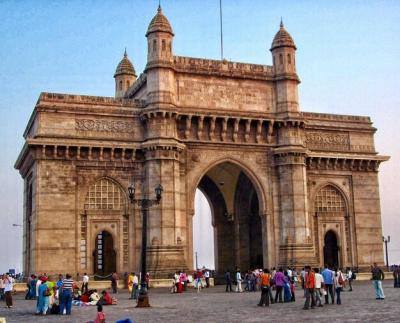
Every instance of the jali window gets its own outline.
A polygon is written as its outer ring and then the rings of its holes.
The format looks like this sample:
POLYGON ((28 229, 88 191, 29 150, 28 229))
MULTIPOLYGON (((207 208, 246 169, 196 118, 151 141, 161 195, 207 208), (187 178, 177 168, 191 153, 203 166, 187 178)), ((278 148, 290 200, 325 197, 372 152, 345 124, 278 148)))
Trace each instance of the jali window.
POLYGON ((329 185, 324 187, 317 193, 314 206, 316 212, 320 213, 333 212, 343 212, 346 210, 346 206, 345 201, 342 195, 339 190, 332 186, 329 185))
POLYGON ((120 188, 117 184, 108 179, 101 179, 91 186, 85 200, 85 209, 100 210, 120 210, 124 208, 125 204, 125 199, 123 193, 120 188))

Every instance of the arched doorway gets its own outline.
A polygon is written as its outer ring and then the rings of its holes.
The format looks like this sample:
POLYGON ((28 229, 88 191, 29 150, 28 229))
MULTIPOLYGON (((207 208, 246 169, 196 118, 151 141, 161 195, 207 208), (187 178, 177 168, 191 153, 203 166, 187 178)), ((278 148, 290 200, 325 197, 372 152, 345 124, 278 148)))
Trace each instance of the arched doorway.
MULTIPOLYGON (((206 196, 211 208, 212 218, 212 224, 214 228, 214 246, 215 268, 219 275, 228 269, 232 270, 238 266, 243 271, 250 269, 259 268, 263 268, 263 249, 262 222, 259 213, 259 197, 253 183, 246 173, 237 164, 229 162, 224 162, 213 167, 203 176, 199 183, 198 187, 206 196)), ((193 227, 193 232, 197 229, 193 227)), ((203 243, 209 243, 207 240, 203 243)))
POLYGON ((339 266, 339 257, 338 253, 339 249, 338 245, 337 236, 335 232, 331 230, 330 230, 325 234, 324 241, 324 263, 332 268, 338 268, 339 266))
POLYGON ((95 249, 93 253, 94 267, 94 272, 96 275, 105 276, 117 271, 116 270, 116 253, 114 249, 114 244, 112 235, 107 231, 102 231, 97 234, 95 242, 95 249))

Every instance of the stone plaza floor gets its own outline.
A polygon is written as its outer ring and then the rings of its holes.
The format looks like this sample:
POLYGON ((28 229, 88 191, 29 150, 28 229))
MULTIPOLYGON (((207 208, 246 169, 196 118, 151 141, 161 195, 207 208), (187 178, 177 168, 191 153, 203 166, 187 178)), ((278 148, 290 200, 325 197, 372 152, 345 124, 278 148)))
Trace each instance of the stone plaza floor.
MULTIPOLYGON (((199 294, 192 290, 182 294, 170 294, 168 288, 150 289, 150 298, 151 308, 143 309, 135 308, 135 303, 128 299, 128 294, 125 290, 117 294, 118 305, 104 307, 107 322, 114 322, 121 319, 130 318, 134 323, 149 322, 269 322, 391 322, 400 322, 400 289, 394 289, 391 281, 385 281, 383 285, 386 297, 384 301, 376 300, 371 282, 367 281, 356 281, 354 285, 354 292, 342 292, 342 305, 326 305, 322 308, 318 308, 306 311, 302 309, 304 302, 303 291, 298 289, 296 295, 296 302, 279 304, 274 304, 269 307, 258 307, 257 303, 261 293, 225 293, 224 286, 218 286, 208 289, 204 289, 199 294)), ((7 323, 14 322, 55 322, 81 323, 94 320, 96 313, 96 306, 73 307, 72 316, 61 316, 57 315, 39 316, 34 315, 36 301, 25 300, 22 293, 13 296, 14 306, 11 310, 4 307, 4 302, 0 302, 0 318, 5 317, 7 323)))

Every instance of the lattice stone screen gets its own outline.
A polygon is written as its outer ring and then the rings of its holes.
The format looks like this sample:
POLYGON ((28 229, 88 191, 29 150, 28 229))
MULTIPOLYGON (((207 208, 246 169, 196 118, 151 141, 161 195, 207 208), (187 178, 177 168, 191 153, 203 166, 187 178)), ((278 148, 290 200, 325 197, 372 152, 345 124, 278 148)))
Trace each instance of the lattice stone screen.
POLYGON ((346 208, 345 202, 343 197, 341 193, 334 186, 329 185, 324 187, 317 193, 314 206, 315 208, 315 212, 321 213, 328 212, 344 212, 346 208))
POLYGON ((91 186, 86 197, 84 205, 85 209, 100 210, 119 210, 123 209, 125 204, 125 200, 122 192, 118 185, 110 180, 106 179, 101 179, 91 186))

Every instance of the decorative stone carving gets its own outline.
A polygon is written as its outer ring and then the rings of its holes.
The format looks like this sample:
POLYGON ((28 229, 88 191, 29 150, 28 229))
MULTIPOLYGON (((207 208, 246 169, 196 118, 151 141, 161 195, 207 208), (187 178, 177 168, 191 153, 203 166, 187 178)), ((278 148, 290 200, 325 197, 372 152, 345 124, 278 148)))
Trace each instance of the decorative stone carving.
POLYGON ((349 150, 349 136, 346 132, 341 134, 339 133, 315 132, 306 132, 306 145, 308 148, 321 149, 336 149, 340 148, 342 150, 349 150))
POLYGON ((104 132, 127 133, 134 133, 134 123, 130 122, 121 121, 105 120, 81 119, 76 119, 76 130, 81 131, 93 131, 104 132))

